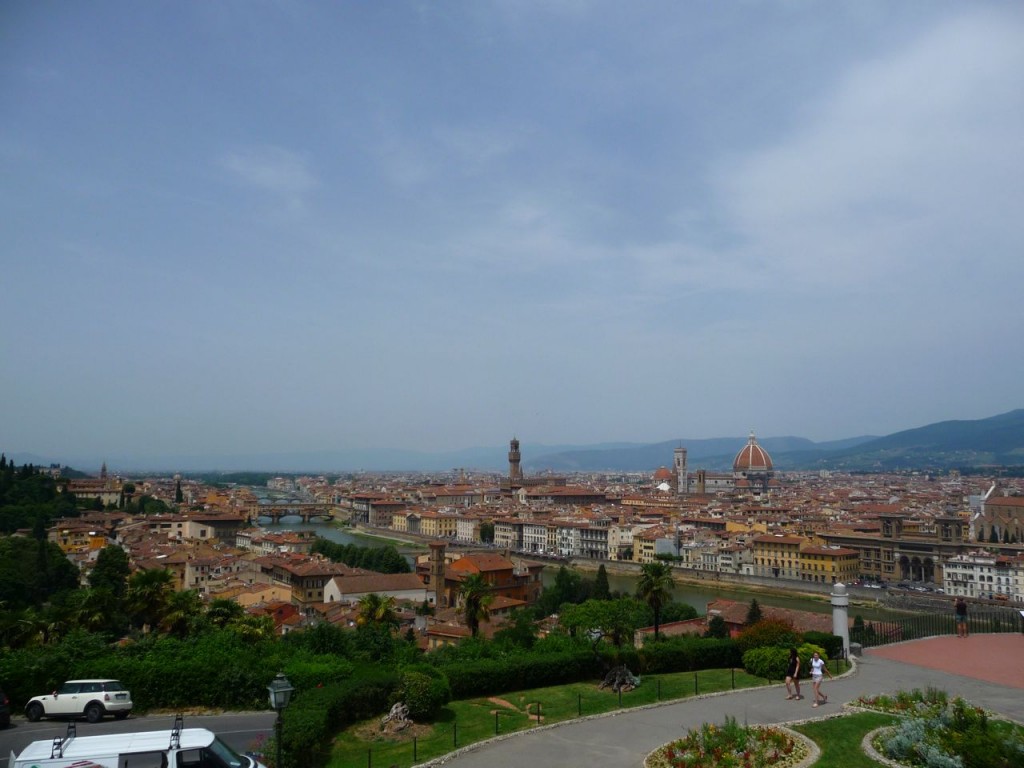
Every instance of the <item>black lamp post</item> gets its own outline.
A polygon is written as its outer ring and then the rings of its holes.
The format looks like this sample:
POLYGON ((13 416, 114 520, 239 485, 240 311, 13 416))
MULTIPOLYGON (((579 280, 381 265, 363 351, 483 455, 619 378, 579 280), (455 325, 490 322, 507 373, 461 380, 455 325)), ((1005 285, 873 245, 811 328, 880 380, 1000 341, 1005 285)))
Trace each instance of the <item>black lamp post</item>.
POLYGON ((277 713, 277 718, 275 724, 276 748, 276 758, 275 768, 282 768, 282 717, 283 711, 288 705, 294 688, 283 673, 278 673, 268 687, 269 697, 271 706, 277 713))

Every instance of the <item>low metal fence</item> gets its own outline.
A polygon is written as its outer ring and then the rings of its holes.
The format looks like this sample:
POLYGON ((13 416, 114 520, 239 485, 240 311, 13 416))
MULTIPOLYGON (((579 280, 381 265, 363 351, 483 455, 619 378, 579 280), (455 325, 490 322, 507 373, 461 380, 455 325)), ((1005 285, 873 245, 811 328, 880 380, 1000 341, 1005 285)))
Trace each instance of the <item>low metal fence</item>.
MULTIPOLYGON (((930 613, 893 620, 879 621, 867 621, 850 629, 850 641, 865 647, 873 647, 893 643, 935 636, 956 634, 956 622, 951 610, 947 613, 930 613)), ((980 610, 974 608, 968 612, 967 623, 969 633, 1024 633, 1024 618, 1017 610, 993 608, 980 610)))
MULTIPOLYGON (((703 670, 685 674, 643 676, 640 687, 627 691, 598 690, 567 696, 547 696, 531 692, 529 699, 518 693, 507 694, 510 702, 498 697, 473 700, 473 714, 458 716, 448 708, 437 721, 418 732, 416 726, 389 739, 379 737, 357 744, 337 744, 330 762, 332 768, 407 768, 439 757, 465 746, 493 737, 581 717, 710 693, 765 684, 764 678, 756 678, 739 669, 703 670)), ((842 663, 836 660, 836 671, 842 663)), ((370 734, 360 734, 362 740, 370 734)))

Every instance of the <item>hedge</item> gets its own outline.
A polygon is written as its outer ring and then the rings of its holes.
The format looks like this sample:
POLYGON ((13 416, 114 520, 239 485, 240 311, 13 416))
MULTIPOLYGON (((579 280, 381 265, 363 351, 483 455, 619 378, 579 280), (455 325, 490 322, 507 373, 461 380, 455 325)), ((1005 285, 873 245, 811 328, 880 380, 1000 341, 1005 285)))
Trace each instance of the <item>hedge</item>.
POLYGON ((742 665, 741 656, 737 645, 732 639, 726 639, 691 637, 676 637, 647 643, 640 649, 640 670, 648 674, 693 671, 715 668, 734 668, 742 665))
MULTIPOLYGON (((388 712, 393 692, 402 684, 399 674, 396 670, 370 666, 361 670, 348 680, 298 692, 288 708, 282 726, 282 745, 285 755, 283 768, 308 768, 325 764, 330 755, 330 745, 336 733, 350 723, 361 721, 388 712)), ((272 740, 266 749, 274 750, 272 740)))
POLYGON ((813 631, 803 632, 803 642, 818 646, 823 649, 824 653, 822 655, 829 659, 834 659, 843 657, 843 641, 841 637, 830 633, 813 631))
POLYGON ((588 648, 575 651, 552 654, 521 654, 498 659, 482 659, 446 664, 440 667, 447 677, 451 687, 452 697, 458 699, 484 695, 493 695, 514 690, 560 684, 595 678, 600 674, 600 662, 588 648))

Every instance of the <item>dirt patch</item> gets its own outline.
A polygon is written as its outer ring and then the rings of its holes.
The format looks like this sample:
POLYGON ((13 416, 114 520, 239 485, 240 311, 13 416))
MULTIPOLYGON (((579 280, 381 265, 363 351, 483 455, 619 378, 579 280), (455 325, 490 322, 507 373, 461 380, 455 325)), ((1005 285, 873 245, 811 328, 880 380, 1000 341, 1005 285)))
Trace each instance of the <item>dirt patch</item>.
POLYGON ((413 738, 422 738, 429 735, 433 732, 433 726, 431 725, 413 723, 400 731, 393 733, 382 731, 379 720, 371 720, 352 728, 350 732, 363 742, 374 742, 399 743, 411 742, 413 738))
POLYGON ((501 707, 516 710, 519 708, 506 700, 495 697, 486 699, 491 703, 501 707))

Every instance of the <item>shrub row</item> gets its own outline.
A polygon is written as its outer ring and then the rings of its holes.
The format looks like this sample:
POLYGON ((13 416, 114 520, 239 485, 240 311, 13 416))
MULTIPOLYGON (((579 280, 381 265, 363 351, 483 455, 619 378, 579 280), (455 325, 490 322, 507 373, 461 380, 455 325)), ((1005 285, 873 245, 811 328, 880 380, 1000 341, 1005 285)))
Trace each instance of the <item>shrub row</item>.
POLYGON ((448 664, 441 667, 450 684, 452 696, 457 699, 485 695, 492 695, 520 689, 562 684, 597 677, 600 673, 600 660, 590 650, 581 648, 575 651, 546 654, 522 654, 495 659, 487 658, 448 664))
POLYGON ((449 679, 453 698, 500 694, 520 689, 563 684, 602 677, 608 669, 622 664, 641 674, 665 673, 740 666, 742 662, 737 645, 733 640, 689 637, 664 639, 656 643, 648 643, 639 649, 630 647, 617 649, 602 646, 596 654, 587 646, 555 653, 527 653, 499 658, 485 658, 446 663, 439 666, 449 679))
POLYGON ((296 690, 307 690, 348 679, 353 673, 353 662, 332 654, 319 654, 285 648, 278 642, 247 643, 227 633, 212 634, 186 640, 165 637, 144 640, 133 645, 111 649, 99 636, 82 633, 56 645, 27 648, 0 654, 0 677, 16 711, 32 696, 52 691, 65 680, 79 678, 112 678, 121 680, 131 690, 136 711, 199 706, 227 709, 262 709, 268 706, 267 686, 277 671, 285 671, 296 690))
POLYGON ((288 710, 282 726, 282 745, 285 756, 285 765, 277 768, 304 768, 325 764, 330 753, 331 740, 337 732, 349 724, 387 712, 394 693, 402 685, 398 671, 376 667, 369 667, 362 669, 348 680, 298 692, 288 710))
POLYGON ((643 673, 652 674, 703 670, 708 669, 740 667, 741 659, 738 647, 735 642, 729 639, 722 639, 690 637, 688 638, 670 638, 654 643, 645 644, 639 653, 639 668, 643 673))

